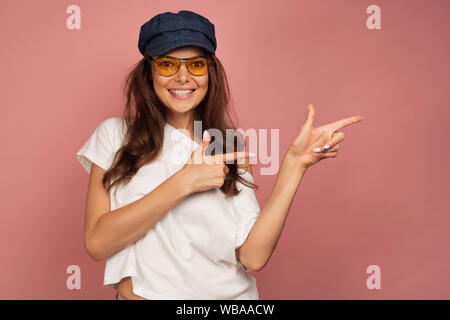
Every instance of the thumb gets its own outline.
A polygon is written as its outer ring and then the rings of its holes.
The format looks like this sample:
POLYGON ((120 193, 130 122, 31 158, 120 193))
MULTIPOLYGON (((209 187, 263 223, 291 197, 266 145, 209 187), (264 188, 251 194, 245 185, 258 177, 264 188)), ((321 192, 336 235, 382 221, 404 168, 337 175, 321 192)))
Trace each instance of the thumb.
POLYGON ((306 122, 305 120, 305 125, 310 126, 312 127, 314 124, 315 116, 316 114, 315 109, 312 103, 311 102, 308 106, 309 111, 307 115, 306 122))
POLYGON ((203 138, 201 146, 201 152, 203 156, 205 152, 210 143, 211 138, 210 135, 207 130, 204 130, 203 134, 203 138))
POLYGON ((192 155, 191 160, 193 160, 194 163, 201 163, 203 158, 203 156, 210 143, 210 136, 207 130, 204 130, 203 135, 203 137, 201 145, 196 149, 192 155))

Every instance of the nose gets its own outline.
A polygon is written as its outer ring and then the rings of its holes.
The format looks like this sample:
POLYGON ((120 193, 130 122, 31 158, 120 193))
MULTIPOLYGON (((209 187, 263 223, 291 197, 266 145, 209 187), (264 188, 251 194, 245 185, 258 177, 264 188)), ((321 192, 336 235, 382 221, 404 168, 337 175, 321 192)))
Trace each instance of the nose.
POLYGON ((186 81, 190 75, 190 74, 187 68, 186 63, 187 62, 182 62, 177 73, 176 74, 176 79, 179 80, 186 81))

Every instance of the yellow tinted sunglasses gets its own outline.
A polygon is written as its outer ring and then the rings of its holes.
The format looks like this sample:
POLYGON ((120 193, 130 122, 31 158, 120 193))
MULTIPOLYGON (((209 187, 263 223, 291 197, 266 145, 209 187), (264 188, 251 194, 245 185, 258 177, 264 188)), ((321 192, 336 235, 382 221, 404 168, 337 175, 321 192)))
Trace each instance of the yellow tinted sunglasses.
POLYGON ((185 63, 188 70, 192 75, 196 76, 200 76, 204 75, 208 73, 208 68, 213 61, 209 60, 207 57, 201 56, 185 59, 178 58, 167 56, 163 56, 155 59, 148 57, 147 58, 157 72, 162 76, 169 77, 175 75, 178 71, 181 65, 181 63, 185 63))

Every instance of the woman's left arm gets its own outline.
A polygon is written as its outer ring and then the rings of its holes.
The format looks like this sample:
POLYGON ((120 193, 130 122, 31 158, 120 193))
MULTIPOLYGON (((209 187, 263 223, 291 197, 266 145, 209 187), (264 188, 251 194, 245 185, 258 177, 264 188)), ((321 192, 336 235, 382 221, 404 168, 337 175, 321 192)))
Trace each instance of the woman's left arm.
POLYGON ((361 121, 364 117, 358 116, 343 119, 314 129, 315 109, 311 103, 306 121, 294 140, 283 160, 273 189, 269 199, 260 213, 243 245, 236 250, 236 255, 240 262, 250 270, 260 271, 266 264, 270 258, 276 246, 282 231, 294 197, 304 174, 309 167, 323 159, 336 157, 340 142, 344 139, 344 135, 339 129, 357 122, 361 121))
POLYGON ((259 271, 264 267, 272 254, 276 246, 282 231, 291 205, 299 185, 306 170, 306 168, 302 166, 293 158, 288 153, 284 158, 281 166, 273 189, 269 199, 261 211, 246 240, 242 246, 237 249, 237 255, 240 262, 249 269, 259 271))

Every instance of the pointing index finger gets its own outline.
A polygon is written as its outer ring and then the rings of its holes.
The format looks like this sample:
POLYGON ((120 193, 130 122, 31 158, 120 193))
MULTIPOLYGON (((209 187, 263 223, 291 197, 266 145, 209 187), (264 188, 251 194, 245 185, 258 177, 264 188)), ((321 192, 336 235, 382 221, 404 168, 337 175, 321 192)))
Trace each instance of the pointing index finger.
POLYGON ((327 127, 334 132, 345 127, 355 123, 359 122, 364 119, 363 118, 362 116, 355 116, 347 118, 346 118, 339 120, 327 125, 326 127, 327 127))
POLYGON ((220 154, 211 156, 214 158, 214 159, 220 162, 225 162, 237 160, 246 158, 250 156, 251 157, 255 156, 255 154, 250 152, 231 152, 233 153, 220 154))

